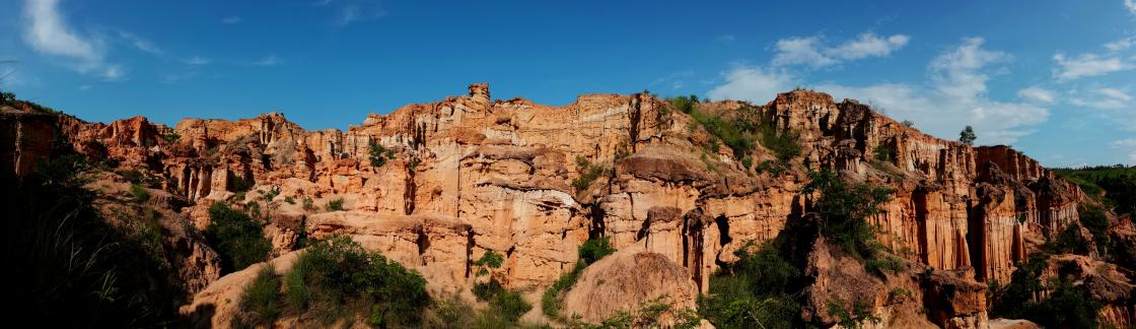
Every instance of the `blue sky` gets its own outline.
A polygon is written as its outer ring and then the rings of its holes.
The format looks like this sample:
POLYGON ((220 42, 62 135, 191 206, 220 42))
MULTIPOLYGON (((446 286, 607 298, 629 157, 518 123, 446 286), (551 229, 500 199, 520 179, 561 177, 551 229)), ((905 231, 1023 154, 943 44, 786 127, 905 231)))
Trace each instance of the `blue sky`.
POLYGON ((241 118, 276 110, 309 129, 341 128, 362 122, 367 113, 387 113, 404 104, 433 101, 463 92, 470 82, 489 81, 494 98, 525 97, 546 104, 567 104, 583 93, 630 93, 646 89, 664 96, 693 94, 714 99, 733 98, 765 103, 777 92, 801 86, 869 102, 895 118, 912 120, 924 131, 953 140, 965 124, 977 128, 980 144, 1010 144, 1050 166, 1123 163, 1136 164, 1136 0, 941 1, 819 1, 811 3, 623 1, 487 1, 479 2, 321 0, 274 1, 0 0, 0 88, 95 122, 142 115, 170 125, 185 117, 241 118))

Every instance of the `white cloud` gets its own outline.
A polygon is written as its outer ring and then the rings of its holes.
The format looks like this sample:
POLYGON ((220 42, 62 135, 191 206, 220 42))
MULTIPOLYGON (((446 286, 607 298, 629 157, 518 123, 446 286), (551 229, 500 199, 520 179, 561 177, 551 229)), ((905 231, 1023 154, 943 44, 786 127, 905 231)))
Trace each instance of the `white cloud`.
POLYGON ((950 51, 941 54, 934 58, 930 64, 933 79, 936 83, 936 89, 947 96, 957 98, 961 101, 972 102, 986 92, 986 82, 990 76, 979 70, 988 65, 1009 60, 1013 57, 1003 52, 983 50, 984 38, 966 38, 960 46, 950 51))
POLYGON ((59 0, 26 0, 25 5, 24 17, 28 22, 24 35, 25 42, 30 45, 32 49, 40 53, 66 58, 71 61, 68 65, 74 70, 83 74, 91 74, 109 81, 122 79, 126 71, 116 64, 109 64, 104 61, 104 52, 101 41, 88 39, 78 34, 71 29, 62 15, 59 11, 59 0))
POLYGON ((1112 52, 1116 52, 1128 49, 1129 48, 1136 44, 1136 37, 1128 37, 1113 42, 1107 43, 1103 46, 1107 49, 1112 52))
POLYGON ((1136 164, 1136 138, 1128 138, 1114 141, 1110 144, 1112 148, 1124 150, 1127 154, 1129 164, 1136 164))
POLYGON ((725 74, 725 83, 714 88, 706 95, 712 99, 727 99, 746 100, 756 103, 764 103, 770 101, 779 93, 792 88, 793 78, 783 71, 774 71, 754 66, 738 66, 725 74))
POLYGON ((910 39, 907 35, 895 35, 885 38, 881 38, 871 33, 863 33, 858 39, 847 42, 836 48, 830 51, 831 55, 847 60, 852 60, 870 57, 881 57, 889 55, 892 52, 906 45, 910 39))
POLYGON ((118 31, 119 36, 124 39, 137 49, 144 52, 157 55, 164 54, 163 50, 158 47, 149 41, 134 34, 128 32, 122 31, 118 31))
POLYGON ((1103 87, 1092 90, 1092 97, 1085 97, 1081 96, 1072 98, 1070 102, 1074 105, 1079 106, 1088 107, 1096 109, 1111 110, 1123 109, 1132 106, 1133 97, 1129 95, 1125 92, 1119 89, 1103 87))
POLYGON ((327 0, 319 0, 312 3, 312 6, 332 8, 334 15, 333 21, 334 25, 342 27, 357 22, 365 21, 380 18, 386 16, 387 12, 382 6, 380 1, 376 0, 343 0, 339 1, 327 0))
POLYGON ((1056 98, 1055 94, 1051 91, 1037 86, 1032 86, 1020 90, 1017 94, 1021 98, 1031 102, 1043 104, 1051 104, 1055 102, 1056 98))
POLYGON ((847 41, 835 47, 824 46, 824 41, 820 36, 802 37, 794 37, 778 40, 775 46, 777 51, 772 62, 774 66, 806 65, 816 68, 834 65, 846 61, 856 60, 871 57, 882 57, 887 56, 906 45, 910 39, 907 35, 897 34, 883 38, 871 33, 863 33, 856 39, 847 41))
POLYGON ((1136 0, 1124 0, 1124 3, 1129 12, 1133 14, 1134 15, 1136 15, 1136 0))
POLYGON ((94 43, 85 39, 72 31, 58 10, 58 0, 27 0, 25 8, 25 16, 31 22, 25 34, 25 41, 31 45, 36 51, 47 54, 69 57, 90 62, 100 61, 103 56, 94 43))
POLYGON ((230 16, 222 18, 221 22, 224 24, 236 24, 241 22, 244 20, 239 16, 230 16))
POLYGON ((282 64, 283 62, 279 57, 274 54, 272 54, 253 62, 252 64, 258 66, 274 66, 282 64))
POLYGON ((776 66, 786 66, 791 65, 804 64, 816 67, 822 67, 836 64, 837 60, 827 56, 823 52, 820 37, 796 37, 778 40, 776 44, 777 53, 771 63, 776 66))
POLYGON ((1008 54, 983 48, 984 40, 980 38, 967 38, 958 46, 935 57, 928 65, 931 75, 931 82, 926 87, 903 84, 881 84, 858 87, 830 84, 817 86, 821 90, 831 92, 834 96, 856 98, 864 101, 881 111, 898 119, 907 119, 915 121, 921 130, 948 139, 954 139, 963 126, 972 125, 978 133, 979 143, 990 144, 1008 144, 1034 132, 1033 127, 1048 120, 1049 110, 1039 105, 1026 102, 1004 102, 990 99, 986 93, 989 76, 986 72, 994 64, 1010 60, 1012 57, 1008 54))
POLYGON ((206 65, 212 62, 211 61, 210 59, 198 56, 194 56, 192 57, 187 59, 183 61, 185 63, 189 65, 206 65))
POLYGON ((1134 64, 1129 62, 1118 56, 1102 55, 1090 53, 1082 54, 1075 57, 1068 57, 1061 53, 1057 53, 1053 58, 1056 63, 1059 67, 1054 71, 1054 76, 1059 80, 1066 81, 1086 77, 1098 76, 1121 71, 1130 70, 1136 67, 1134 64))

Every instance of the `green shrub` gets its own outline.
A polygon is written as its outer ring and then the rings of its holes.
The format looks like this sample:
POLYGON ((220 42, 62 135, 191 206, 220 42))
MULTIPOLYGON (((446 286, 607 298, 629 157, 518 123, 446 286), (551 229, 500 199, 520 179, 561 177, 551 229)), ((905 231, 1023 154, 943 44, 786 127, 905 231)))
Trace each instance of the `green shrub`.
POLYGON ((5 277, 14 283, 5 289, 5 295, 15 301, 5 309, 16 321, 34 319, 36 327, 53 328, 130 328, 171 327, 179 320, 177 305, 184 304, 187 293, 172 268, 153 256, 160 255, 161 229, 153 213, 143 208, 141 214, 130 213, 125 225, 115 225, 94 205, 97 195, 84 187, 83 170, 88 168, 82 157, 73 153, 69 144, 57 143, 51 153, 53 157, 37 163, 36 171, 17 181, 10 173, 0 174, 0 204, 4 210, 4 245, 5 277))
POLYGON ((313 198, 309 197, 305 197, 302 201, 302 206, 304 210, 309 211, 313 211, 318 209, 314 204, 313 198))
POLYGON ((344 202, 342 198, 337 198, 327 202, 325 209, 328 211, 340 211, 344 210, 343 205, 344 202))
POLYGON ((594 263, 600 259, 615 252, 617 250, 611 246, 608 238, 604 237, 596 239, 590 239, 584 242, 578 249, 579 258, 576 264, 571 271, 565 273, 550 286, 546 290, 542 295, 541 304, 543 313, 553 318, 558 318, 563 294, 574 285, 582 271, 589 265, 594 263))
POLYGON ((497 293, 489 302, 491 311, 502 316, 512 322, 516 321, 533 307, 527 302, 526 302, 518 292, 509 290, 504 290, 497 293))
POLYGON ((827 312, 838 319, 838 323, 841 327, 850 329, 861 328, 864 322, 878 323, 882 320, 872 315, 867 306, 862 302, 858 300, 854 302, 850 310, 846 307, 842 301, 834 299, 827 301, 826 306, 827 312))
POLYGON ((272 248, 271 244, 263 235, 261 226, 247 215, 231 208, 223 202, 217 202, 210 207, 209 212, 211 222, 205 231, 205 236, 210 245, 216 250, 221 258, 223 272, 228 273, 244 268, 250 265, 264 260, 272 248))
POLYGON ((875 239, 874 230, 866 219, 880 212, 880 206, 891 198, 892 189, 874 186, 864 183, 848 184, 836 174, 827 170, 810 173, 811 181, 803 188, 803 193, 819 192, 820 196, 814 205, 815 210, 823 219, 820 224, 820 233, 830 241, 857 259, 873 258, 879 246, 875 239))
POLYGON ((346 237, 335 237, 328 240, 316 242, 298 258, 292 270, 285 277, 285 296, 290 308, 299 312, 308 312, 325 325, 355 314, 365 314, 369 325, 384 327, 410 326, 420 323, 422 312, 431 300, 425 289, 426 281, 420 275, 377 253, 367 252, 358 244, 346 237))
POLYGON ((1089 242, 1085 240, 1081 234, 1078 226, 1074 225, 1070 225, 1063 230, 1058 236, 1047 243, 1043 247, 1045 252, 1057 254, 1064 253, 1071 253, 1081 255, 1089 255, 1089 242))
POLYGON ((896 273, 902 270, 902 262, 898 258, 891 256, 879 256, 865 260, 865 267, 867 271, 872 273, 883 274, 883 272, 887 272, 896 273))
POLYGON ((581 156, 577 156, 576 163, 581 173, 579 177, 573 180, 572 185, 578 193, 585 190, 597 179, 602 176, 607 172, 607 168, 590 163, 587 159, 581 156))
POLYGON ((758 127, 758 137, 762 145, 773 153, 780 163, 787 163, 801 154, 801 147, 798 133, 791 130, 779 130, 770 123, 764 123, 758 127))
POLYGON ((551 285, 543 292, 541 300, 542 312, 546 315, 552 318, 559 318, 563 293, 573 286, 578 279, 580 274, 586 266, 586 263, 579 260, 572 270, 563 274, 551 285))
POLYGON ((597 239, 590 239, 584 242, 578 249, 579 259, 588 265, 593 264, 600 259, 615 252, 617 250, 611 246, 608 238, 605 237, 597 239))
POLYGON ((699 102, 699 98, 695 95, 691 95, 689 96, 679 96, 668 98, 667 100, 671 107, 672 108, 681 112, 689 114, 695 112, 695 107, 699 102))
POLYGON ((284 202, 290 204, 295 204, 295 200, 294 197, 290 196, 286 196, 284 199, 284 202))
POLYGON ((129 190, 129 191, 133 198, 137 202, 144 202, 148 201, 151 197, 149 193, 144 187, 139 184, 131 184, 129 190))
POLYGON ((232 319, 244 325, 254 326, 271 324, 279 317, 283 310, 284 301, 280 292, 281 282, 274 269, 271 265, 264 265, 260 270, 254 280, 245 287, 241 295, 240 308, 240 314, 232 319))
POLYGON ((251 177, 244 177, 236 175, 230 174, 228 181, 228 187, 230 191, 239 192, 245 192, 249 190, 253 187, 255 183, 251 177))
POLYGON ((424 317, 424 328, 468 328, 472 327, 477 313, 472 306, 464 302, 455 294, 446 298, 441 299, 435 302, 428 308, 424 317))
POLYGON ((372 139, 369 142, 369 159, 372 167, 379 168, 385 165, 387 161, 394 158, 394 151, 386 148, 372 139))
POLYGON ((1083 285, 1074 285, 1066 275, 1065 271, 1059 268, 1057 278, 1049 282, 1049 286, 1043 286, 1039 278, 1047 265, 1050 255, 1043 252, 1033 255, 1012 274, 1010 283, 1005 288, 998 288, 997 284, 992 284, 993 290, 990 301, 990 312, 992 316, 1027 319, 1047 328, 1095 328, 1099 326, 1097 315, 1102 303, 1095 300, 1083 285), (1045 296, 1039 301, 1033 300, 1037 296, 1045 296))
POLYGON ((499 281, 494 278, 492 278, 485 282, 476 282, 472 288, 473 293, 478 300, 485 301, 489 301, 495 296, 507 290, 501 285, 499 281))
POLYGON ((874 150, 874 158, 879 161, 888 162, 894 161, 895 157, 895 151, 893 145, 886 145, 882 144, 877 146, 874 150))

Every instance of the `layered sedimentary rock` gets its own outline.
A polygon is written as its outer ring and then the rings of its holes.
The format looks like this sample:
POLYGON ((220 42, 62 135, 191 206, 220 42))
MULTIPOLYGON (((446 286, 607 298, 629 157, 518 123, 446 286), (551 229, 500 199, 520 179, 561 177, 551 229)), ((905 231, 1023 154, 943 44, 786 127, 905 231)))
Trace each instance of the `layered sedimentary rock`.
MULTIPOLYGON (((50 155, 45 136, 59 134, 80 153, 161 178, 155 185, 187 205, 178 213, 199 230, 208 226, 207 208, 212 202, 255 203, 268 214, 268 232, 278 254, 287 253, 300 233, 320 237, 344 233, 426 275, 433 290, 459 291, 470 287, 470 262, 491 250, 506 256, 505 264, 493 275, 511 288, 543 288, 574 266, 578 246, 589 238, 606 237, 617 249, 640 248, 683 268, 697 291, 707 291, 710 275, 722 265, 736 261, 735 250, 772 239, 810 210, 811 196, 800 192, 810 170, 832 169, 849 179, 892 187, 893 196, 871 220, 879 229, 879 238, 892 253, 934 271, 958 272, 966 282, 1007 281, 1017 264, 1046 241, 1077 222, 1081 191, 1019 152, 1003 146, 975 147, 926 135, 852 100, 834 101, 830 95, 803 90, 784 93, 764 106, 734 101, 696 104, 699 111, 731 119, 753 119, 799 136, 802 154, 786 161, 782 172, 760 171, 752 164, 777 161, 777 153, 760 144, 742 153, 732 152, 691 116, 646 93, 583 95, 567 106, 545 106, 522 99, 493 100, 486 84, 473 84, 467 94, 432 103, 407 105, 386 115, 373 114, 346 130, 306 131, 277 112, 241 120, 185 119, 171 128, 138 117, 106 124, 89 123, 63 115, 54 120, 10 109, 0 118, 4 174, 27 175, 35 161, 50 155), (346 211, 328 211, 327 203, 339 200, 346 211)), ((985 322, 984 305, 970 309, 951 304, 950 316, 931 319, 938 325, 973 326, 985 322)))

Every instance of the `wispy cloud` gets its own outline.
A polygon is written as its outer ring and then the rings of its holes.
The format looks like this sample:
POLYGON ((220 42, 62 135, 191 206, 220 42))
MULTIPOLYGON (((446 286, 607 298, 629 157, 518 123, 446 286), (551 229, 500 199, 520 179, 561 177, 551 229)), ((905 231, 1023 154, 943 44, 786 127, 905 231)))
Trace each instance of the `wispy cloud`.
POLYGON ((251 63, 257 66, 274 66, 282 64, 283 60, 274 54, 271 54, 251 63))
POLYGON ((313 6, 331 8, 334 14, 332 21, 334 25, 341 27, 349 25, 353 23, 377 19, 386 16, 387 12, 378 0, 318 0, 311 3, 313 6))
POLYGON ((778 40, 775 46, 777 52, 772 62, 774 66, 806 65, 816 68, 834 65, 847 61, 856 60, 871 57, 884 57, 905 46, 909 42, 910 37, 900 34, 885 37, 881 37, 869 32, 861 34, 857 39, 849 40, 837 46, 828 46, 824 44, 824 40, 821 36, 801 37, 794 37, 778 40))
POLYGON ((164 54, 163 50, 148 40, 129 32, 123 31, 117 31, 120 38, 124 39, 137 49, 144 52, 156 55, 164 54))
POLYGON ((1124 0, 1124 4, 1125 6, 1131 14, 1136 15, 1136 0, 1124 0))
POLYGON ((1127 153, 1127 159, 1129 164, 1136 164, 1136 138, 1128 138, 1114 141, 1109 145, 1113 148, 1122 150, 1127 153))
POLYGON ((1117 55, 1103 55, 1091 53, 1087 53, 1072 57, 1067 56, 1062 53, 1055 54, 1053 59, 1058 67, 1054 71, 1054 77, 1061 81, 1065 81, 1088 77, 1099 76, 1111 73, 1129 70, 1136 68, 1134 64, 1117 55))
POLYGON ((238 16, 229 16, 222 18, 221 21, 224 24, 237 24, 243 21, 242 17, 238 16))
POLYGON ((106 63, 104 59, 105 52, 101 40, 85 37, 73 31, 59 10, 59 0, 27 0, 25 4, 24 17, 28 22, 24 35, 24 41, 35 51, 44 54, 60 57, 68 60, 67 66, 83 74, 91 74, 107 80, 118 80, 124 77, 125 71, 120 65, 106 63))
POLYGON ((1105 110, 1111 110, 1122 109, 1134 106, 1133 102, 1133 97, 1122 90, 1114 88, 1103 87, 1092 90, 1088 97, 1073 97, 1070 102, 1074 105, 1079 106, 1105 110))
POLYGON ((1037 86, 1032 86, 1019 90, 1017 95, 1025 100, 1042 104, 1051 104, 1055 102, 1056 98, 1054 92, 1037 86))
POLYGON ((715 41, 722 43, 731 43, 735 41, 736 41, 736 36, 735 36, 731 34, 725 34, 715 37, 715 41))
POLYGON ((88 40, 72 31, 58 10, 58 0, 27 0, 25 10, 25 16, 31 22, 25 34, 25 41, 38 51, 45 54, 71 57, 81 60, 94 62, 102 60, 102 53, 97 48, 94 42, 88 40))
POLYGON ((191 65, 206 65, 212 62, 211 61, 210 59, 198 56, 194 56, 182 61, 186 64, 191 65))
MULTIPOLYGON (((1048 120, 1049 110, 1036 102, 1008 102, 991 99, 986 92, 991 73, 1004 71, 998 64, 1013 60, 1010 54, 985 48, 984 40, 980 38, 966 38, 958 45, 938 55, 926 65, 930 76, 930 82, 915 84, 892 83, 852 86, 829 83, 815 86, 820 90, 832 93, 836 98, 847 97, 860 99, 899 119, 911 119, 936 118, 918 124, 924 130, 945 138, 952 138, 963 126, 972 125, 977 130, 982 143, 1011 143, 1033 132, 1035 126, 1048 120)), ((797 77, 782 67, 737 66, 725 74, 725 82, 710 91, 707 95, 714 99, 742 99, 762 103, 772 100, 777 93, 804 84, 805 80, 797 77)))

